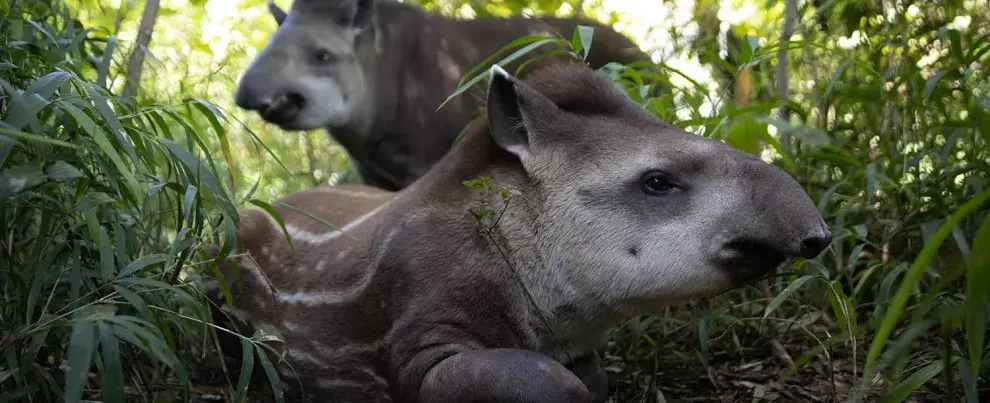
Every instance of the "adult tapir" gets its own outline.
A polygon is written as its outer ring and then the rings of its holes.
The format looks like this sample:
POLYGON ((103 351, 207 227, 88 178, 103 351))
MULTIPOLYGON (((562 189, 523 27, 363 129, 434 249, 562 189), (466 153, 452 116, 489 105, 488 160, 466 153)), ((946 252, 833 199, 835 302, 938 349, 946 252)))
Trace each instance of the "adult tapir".
POLYGON ((495 66, 488 85, 485 116, 426 174, 398 193, 355 184, 321 188, 294 193, 281 201, 337 226, 333 228, 288 208, 276 207, 297 252, 294 259, 280 225, 260 208, 242 209, 240 235, 244 250, 234 306, 225 308, 252 330, 278 330, 289 352, 281 370, 296 397, 302 384, 307 401, 360 402, 603 402, 606 392, 605 375, 594 352, 611 328, 632 317, 690 297, 705 296, 739 286, 766 274, 789 258, 813 258, 829 245, 832 236, 814 204, 795 180, 779 169, 725 144, 679 130, 647 113, 602 73, 578 64, 543 67, 523 81, 495 66), (480 211, 482 193, 464 182, 487 177, 494 188, 480 211))
MULTIPOLYGON (((631 40, 602 24, 583 19, 541 18, 501 18, 453 19, 430 13, 416 6, 391 0, 295 0, 287 14, 269 1, 269 9, 280 26, 242 77, 235 97, 238 107, 258 112, 263 119, 285 130, 307 130, 326 128, 334 139, 346 150, 363 183, 389 190, 399 190, 419 177, 448 150, 465 125, 478 115, 484 93, 478 90, 463 94, 437 110, 445 99, 456 90, 459 80, 474 67, 506 45, 522 36, 534 34, 559 35, 569 39, 578 24, 594 26, 593 41, 586 62, 595 69, 612 61, 625 64, 651 60, 631 40)), ((558 55, 538 63, 553 63, 566 57, 558 55)), ((539 55, 553 48, 548 45, 535 53, 539 55)), ((518 62, 504 67, 511 72, 518 62)))

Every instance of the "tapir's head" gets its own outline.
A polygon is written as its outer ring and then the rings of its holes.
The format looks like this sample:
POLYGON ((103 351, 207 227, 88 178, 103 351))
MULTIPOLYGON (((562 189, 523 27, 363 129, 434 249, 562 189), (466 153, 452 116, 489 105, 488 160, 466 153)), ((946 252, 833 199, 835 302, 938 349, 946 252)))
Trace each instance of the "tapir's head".
POLYGON ((269 9, 279 26, 275 33, 241 78, 235 98, 239 107, 258 112, 263 119, 287 130, 303 130, 346 125, 351 121, 368 92, 367 81, 360 63, 359 41, 363 32, 373 26, 374 0, 340 0, 334 1, 296 0, 287 14, 270 0, 269 9))
POLYGON ((525 204, 539 206, 537 238, 549 270, 554 270, 572 286, 603 301, 622 302, 647 308, 689 297, 709 295, 738 286, 765 275, 790 258, 814 258, 830 244, 831 233, 812 201, 795 180, 778 168, 720 142, 684 132, 648 114, 602 74, 588 68, 560 66, 536 73, 523 83, 496 66, 492 68, 487 100, 488 129, 497 145, 517 157, 532 186, 525 204))

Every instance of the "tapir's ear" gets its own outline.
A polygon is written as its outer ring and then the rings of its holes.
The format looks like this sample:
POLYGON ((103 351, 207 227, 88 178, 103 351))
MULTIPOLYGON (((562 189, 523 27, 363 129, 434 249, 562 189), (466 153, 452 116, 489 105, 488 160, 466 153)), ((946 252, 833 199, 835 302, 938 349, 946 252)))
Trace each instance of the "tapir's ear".
POLYGON ((541 119, 549 118, 558 108, 554 103, 540 93, 514 77, 497 65, 493 65, 490 71, 489 85, 486 103, 486 111, 489 129, 494 140, 500 147, 518 156, 523 162, 528 157, 535 135, 539 134, 536 123, 541 119))
POLYGON ((279 26, 282 24, 287 16, 286 12, 276 5, 273 0, 268 0, 268 8, 270 12, 279 26))
POLYGON ((367 28, 371 23, 374 11, 374 0, 344 0, 335 8, 333 17, 335 22, 340 26, 360 30, 367 28))

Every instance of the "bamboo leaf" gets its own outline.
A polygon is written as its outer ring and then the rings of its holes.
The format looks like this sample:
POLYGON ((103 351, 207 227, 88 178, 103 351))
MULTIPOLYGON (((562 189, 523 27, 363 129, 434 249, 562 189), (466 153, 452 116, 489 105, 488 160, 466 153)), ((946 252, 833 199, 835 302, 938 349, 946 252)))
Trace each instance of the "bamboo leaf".
POLYGON ((58 146, 63 147, 72 148, 74 149, 79 147, 75 145, 61 140, 60 140, 44 136, 41 136, 5 127, 0 126, 0 135, 8 137, 17 140, 58 146))
POLYGON ((60 107, 72 116, 83 131, 87 132, 93 140, 113 163, 123 177, 127 186, 128 192, 132 199, 140 203, 143 193, 132 171, 123 161, 111 143, 102 129, 88 116, 69 102, 61 102, 60 107))
POLYGON ((102 401, 108 403, 125 402, 123 365, 120 353, 117 339, 109 326, 102 322, 98 325, 100 337, 100 349, 103 366, 103 374, 101 387, 102 401))
POLYGON ((76 403, 80 402, 89 371, 95 345, 95 331, 93 323, 87 320, 76 320, 73 326, 68 348, 68 370, 66 376, 66 383, 64 399, 65 403, 76 403))
MULTIPOLYGON (((554 39, 545 39, 530 44, 518 50, 496 63, 501 66, 509 64, 543 45, 556 43, 560 44, 563 39, 556 38, 554 39)), ((445 99, 437 109, 438 111, 451 100, 455 97, 461 94, 488 77, 489 69, 485 71, 457 88, 454 92, 445 99)), ((566 41, 563 41, 564 45, 568 45, 566 41)))
POLYGON ((235 398, 235 403, 240 403, 244 402, 249 386, 254 367, 254 360, 255 348, 250 339, 242 338, 242 360, 239 379, 237 389, 237 394, 235 398))
POLYGON ((278 375, 277 370, 268 357, 266 352, 262 348, 260 345, 256 349, 259 360, 261 361, 262 367, 269 381, 269 384, 273 393, 277 403, 284 403, 284 393, 282 387, 281 380, 278 375))
POLYGON ((109 280, 113 278, 114 268, 114 260, 113 245, 111 244, 109 235, 104 226, 99 226, 99 240, 100 262, 101 274, 104 279, 109 280))
POLYGON ((281 216, 272 206, 265 202, 256 199, 252 199, 247 201, 262 209, 266 212, 278 223, 289 246, 294 260, 296 259, 296 252, 291 237, 288 233, 287 229, 281 216))
POLYGON ((63 161, 57 161, 45 169, 45 174, 48 179, 53 181, 64 182, 75 180, 84 176, 82 172, 78 168, 63 161))
POLYGON ((22 165, 16 166, 0 172, 0 200, 4 199, 24 191, 29 190, 44 183, 45 179, 45 175, 40 164, 36 163, 30 163, 22 165))

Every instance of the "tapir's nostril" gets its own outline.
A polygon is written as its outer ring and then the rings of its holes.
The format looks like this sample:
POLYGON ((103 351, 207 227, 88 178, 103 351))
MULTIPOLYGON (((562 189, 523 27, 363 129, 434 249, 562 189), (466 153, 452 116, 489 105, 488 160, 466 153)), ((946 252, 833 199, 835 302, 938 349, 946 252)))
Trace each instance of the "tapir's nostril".
POLYGON ((824 234, 808 238, 802 241, 800 255, 806 259, 811 259, 819 255, 831 243, 832 237, 830 232, 827 229, 824 234))
POLYGON ((305 105, 305 100, 302 95, 296 92, 290 92, 285 95, 287 106, 293 107, 297 109, 302 109, 305 105))

